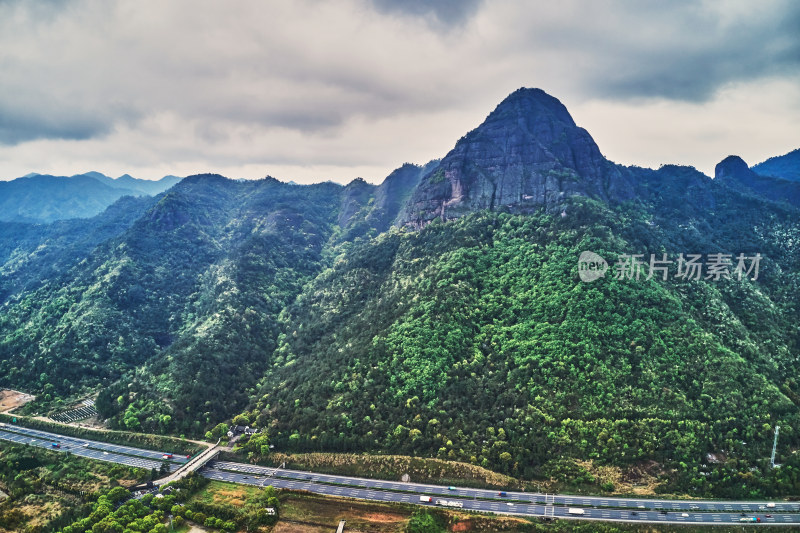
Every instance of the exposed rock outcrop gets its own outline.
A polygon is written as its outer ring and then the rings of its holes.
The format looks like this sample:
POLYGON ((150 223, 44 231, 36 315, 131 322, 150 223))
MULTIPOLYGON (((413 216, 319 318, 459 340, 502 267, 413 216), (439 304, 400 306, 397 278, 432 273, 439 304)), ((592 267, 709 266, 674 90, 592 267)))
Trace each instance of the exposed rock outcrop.
POLYGON ((480 126, 463 137, 439 164, 426 174, 404 208, 399 219, 399 224, 421 227, 436 218, 447 219, 456 218, 473 211, 487 209, 506 209, 516 212, 523 212, 542 207, 557 208, 566 196, 575 195, 592 196, 606 201, 623 200, 633 197, 630 175, 604 158, 588 132, 576 125, 565 107, 555 98, 538 89, 523 89, 516 91, 502 101, 480 126))
POLYGON ((760 175, 749 168, 745 161, 737 156, 729 156, 715 166, 715 181, 739 190, 755 194, 776 202, 785 202, 795 206, 800 206, 800 183, 786 179, 760 175))

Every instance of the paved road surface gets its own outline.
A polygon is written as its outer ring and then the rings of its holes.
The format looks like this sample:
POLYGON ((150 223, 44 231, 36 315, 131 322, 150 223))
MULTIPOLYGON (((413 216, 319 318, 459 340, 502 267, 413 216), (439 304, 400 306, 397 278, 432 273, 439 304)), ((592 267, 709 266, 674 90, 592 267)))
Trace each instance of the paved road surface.
POLYGON ((556 506, 621 508, 633 511, 658 511, 662 510, 682 512, 702 511, 707 512, 735 512, 775 514, 785 512, 800 512, 800 503, 774 502, 775 507, 770 509, 765 508, 768 502, 688 500, 664 500, 577 496, 529 493, 521 492, 508 492, 506 497, 499 497, 496 490, 461 488, 450 490, 445 486, 377 480, 347 476, 320 474, 302 471, 270 468, 240 463, 214 461, 207 466, 216 469, 298 480, 305 480, 310 477, 314 482, 397 491, 404 491, 435 496, 487 499, 509 502, 555 504, 556 506))
MULTIPOLYGON (((71 441, 67 442, 62 439, 55 440, 51 437, 44 438, 8 432, 0 428, 0 439, 17 443, 30 445, 53 450, 72 453, 77 456, 147 469, 154 468, 158 470, 163 462, 140 457, 125 455, 94 448, 95 443, 91 443, 91 447, 82 446, 88 441, 79 440, 80 444, 76 444, 71 441), (52 441, 61 443, 61 448, 54 449, 51 445, 52 441)), ((170 470, 178 469, 178 465, 170 463, 170 470)))
MULTIPOLYGON (((447 500, 461 502, 463 510, 469 510, 526 516, 543 516, 546 512, 548 516, 585 520, 595 520, 654 523, 725 525, 738 524, 741 518, 740 513, 718 512, 688 512, 685 518, 681 513, 669 512, 665 514, 655 511, 583 508, 584 515, 580 516, 569 515, 567 511, 568 507, 529 503, 521 500, 509 501, 470 499, 454 497, 452 492, 448 492, 447 500)), ((375 490, 366 486, 353 486, 331 485, 317 482, 313 478, 322 476, 313 476, 311 480, 299 480, 288 478, 247 475, 242 472, 231 472, 208 467, 201 472, 205 477, 222 481, 260 486, 271 485, 277 488, 303 490, 319 494, 342 497, 349 497, 376 501, 420 504, 419 493, 395 492, 391 490, 375 490)), ((762 524, 783 525, 798 527, 800 523, 800 513, 779 513, 772 510, 770 519, 761 515, 762 524)), ((431 503, 420 505, 435 506, 436 500, 445 498, 433 498, 431 503)))
MULTIPOLYGON (((88 442, 91 448, 112 452, 152 459, 160 462, 164 460, 163 457, 164 452, 143 449, 89 440, 75 437, 65 436, 57 434, 10 424, 0 424, 0 429, 7 431, 44 439, 51 439, 51 442, 55 442, 66 443, 72 446, 80 446, 88 442)), ((175 455, 168 461, 178 463, 186 463, 188 460, 185 455, 175 455)))
MULTIPOLYGON (((462 509, 527 516, 540 516, 632 522, 714 524, 738 524, 744 512, 748 517, 759 516, 764 524, 800 526, 800 503, 776 502, 774 508, 766 508, 767 502, 751 502, 688 500, 661 500, 595 497, 509 492, 503 497, 493 490, 447 487, 427 484, 407 483, 271 468, 232 462, 212 461, 200 473, 208 478, 231 482, 307 491, 326 495, 426 505, 435 505, 436 500, 461 501, 462 509), (568 515, 569 507, 584 509, 582 516, 568 515), (433 504, 421 503, 419 497, 424 494, 432 496, 433 504)), ((69 452, 78 456, 144 468, 159 468, 162 462, 162 452, 141 449, 64 436, 4 423, 0 428, 0 439, 50 449, 53 441, 62 445, 56 451, 69 452)), ((183 456, 174 458, 169 470, 174 471, 187 460, 183 456)))

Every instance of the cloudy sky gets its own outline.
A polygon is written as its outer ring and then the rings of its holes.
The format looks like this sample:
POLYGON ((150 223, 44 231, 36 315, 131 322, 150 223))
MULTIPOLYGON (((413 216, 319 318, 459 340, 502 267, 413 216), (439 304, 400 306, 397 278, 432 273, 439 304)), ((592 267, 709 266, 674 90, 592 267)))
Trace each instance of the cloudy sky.
POLYGON ((146 178, 214 171, 233 178, 274 177, 301 182, 363 178, 377 183, 403 162, 421 163, 445 155, 459 137, 479 124, 506 95, 521 86, 541 88, 563 101, 577 122, 592 134, 606 157, 618 163, 655 167, 666 162, 693 165, 708 174, 725 155, 739 154, 751 165, 800 146, 800 1, 718 1, 710 2, 453 0, 221 1, 0 0, 0 180, 37 172, 67 175, 91 170, 146 178))

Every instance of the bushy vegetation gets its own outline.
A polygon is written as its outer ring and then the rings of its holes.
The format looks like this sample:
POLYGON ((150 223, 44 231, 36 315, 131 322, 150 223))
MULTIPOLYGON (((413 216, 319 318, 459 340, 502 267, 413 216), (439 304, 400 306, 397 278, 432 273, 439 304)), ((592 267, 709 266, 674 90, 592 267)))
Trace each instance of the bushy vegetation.
POLYGON ((247 404, 251 387, 263 372, 268 355, 275 347, 277 315, 321 267, 323 247, 333 230, 340 187, 329 183, 306 187, 290 186, 271 179, 240 184, 214 175, 187 179, 161 197, 159 201, 124 231, 98 245, 83 260, 52 281, 8 299, 0 316, 0 374, 2 383, 37 392, 41 404, 91 388, 100 388, 97 408, 116 428, 153 433, 184 433, 200 436, 213 424, 230 417, 247 404), (212 402, 212 394, 226 399, 212 402))
POLYGON ((162 489, 166 493, 148 494, 139 499, 130 499, 130 492, 118 487, 103 492, 96 500, 87 515, 60 529, 62 533, 134 531, 153 533, 166 533, 171 527, 178 527, 189 521, 214 531, 230 532, 242 529, 253 531, 264 525, 274 524, 278 518, 277 510, 279 505, 275 490, 271 487, 266 487, 240 506, 210 504, 195 498, 208 484, 208 480, 196 474, 190 475, 169 485, 170 489, 162 489), (267 506, 275 509, 276 513, 271 515, 266 512, 267 506))
MULTIPOLYGON (((523 479, 551 476, 553 459, 585 459, 626 468, 653 461, 674 473, 662 480, 665 489, 699 495, 759 496, 800 492, 790 452, 800 446, 800 384, 797 379, 800 266, 798 212, 710 182, 691 168, 666 166, 659 170, 623 169, 637 180, 638 197, 624 204, 568 197, 557 210, 514 213, 499 210, 475 213, 447 223, 436 221, 419 232, 396 228, 382 232, 368 218, 378 212, 384 228, 396 208, 378 207, 374 188, 362 182, 346 189, 330 183, 303 188, 274 181, 234 182, 215 175, 185 179, 132 220, 125 217, 81 259, 76 247, 58 277, 45 271, 42 283, 14 285, 0 303, 0 383, 37 392, 41 400, 30 409, 56 408, 61 398, 98 389, 97 408, 115 429, 219 438, 237 413, 251 426, 268 430, 244 448, 250 460, 262 461, 272 445, 280 452, 380 452, 462 461, 523 479), (618 254, 706 254, 716 252, 762 254, 759 279, 615 279, 613 265, 618 254), (613 267, 603 280, 583 284, 577 274, 578 256, 588 249, 606 258, 613 267), (781 425, 779 460, 788 467, 772 471, 767 465, 775 425, 781 425)), ((5 269, 14 262, 13 242, 0 239, 5 269)), ((22 256, 33 255, 33 244, 17 251, 22 256)))
POLYGON ((420 232, 393 231, 352 246, 331 268, 322 272, 281 317, 282 332, 272 365, 262 387, 260 424, 272 426, 271 437, 277 450, 387 451, 465 461, 526 478, 545 474, 541 466, 558 456, 591 458, 607 464, 630 465, 650 459, 677 467, 679 489, 702 495, 734 492, 745 497, 763 494, 767 484, 782 492, 798 492, 800 486, 773 483, 775 474, 766 467, 775 425, 780 425, 783 451, 798 446, 797 386, 792 368, 796 355, 796 308, 790 294, 798 294, 798 253, 794 242, 800 231, 795 211, 773 208, 729 190, 716 190, 714 219, 664 187, 693 179, 691 169, 667 168, 653 176, 651 204, 629 204, 612 209, 592 201, 575 202, 565 209, 566 215, 541 213, 525 216, 486 212, 444 224, 434 223, 420 232), (578 281, 576 258, 588 249, 612 261, 618 254, 759 252, 766 257, 758 280, 613 279, 613 272, 593 285, 578 281), (719 453, 765 483, 739 483, 706 460, 706 453, 719 453))
MULTIPOLYGON (((131 485, 146 478, 146 470, 86 460, 72 455, 48 451, 33 447, 0 443, 0 483, 10 497, 0 504, 0 528, 12 531, 28 532, 51 531, 70 523, 77 517, 89 512, 92 500, 97 499, 98 495, 121 482, 131 485)), ((128 495, 127 489, 118 486, 113 489, 114 493, 128 495)))

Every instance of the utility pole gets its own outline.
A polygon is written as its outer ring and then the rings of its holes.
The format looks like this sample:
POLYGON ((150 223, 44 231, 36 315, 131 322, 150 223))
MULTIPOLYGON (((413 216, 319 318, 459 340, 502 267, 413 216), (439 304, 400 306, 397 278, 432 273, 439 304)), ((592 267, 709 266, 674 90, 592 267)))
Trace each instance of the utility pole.
POLYGON ((776 467, 775 460, 777 443, 780 426, 776 426, 775 430, 773 447, 770 461, 771 467, 774 468, 776 467))

